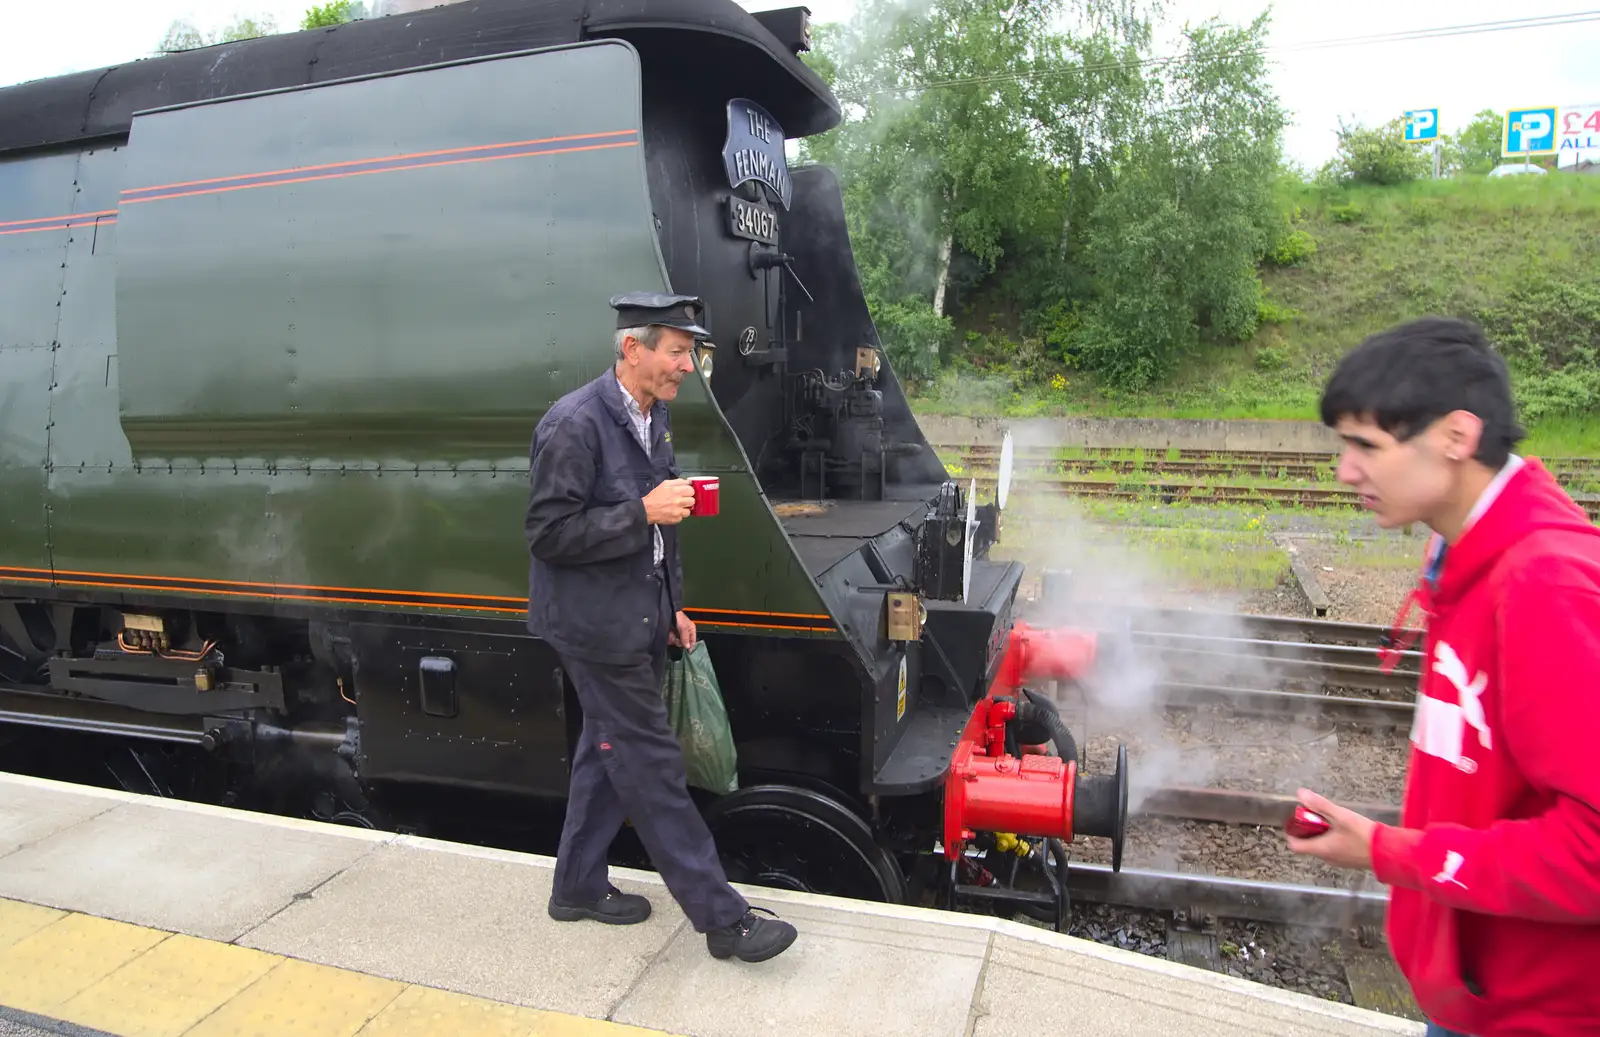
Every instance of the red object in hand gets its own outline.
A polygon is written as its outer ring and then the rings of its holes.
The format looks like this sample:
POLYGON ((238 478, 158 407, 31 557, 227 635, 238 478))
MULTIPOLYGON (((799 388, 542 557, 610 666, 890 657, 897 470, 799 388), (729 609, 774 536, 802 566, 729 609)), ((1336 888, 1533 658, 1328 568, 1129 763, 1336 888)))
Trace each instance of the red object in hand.
POLYGON ((1331 824, 1319 814, 1309 810, 1302 805, 1297 805, 1293 815, 1285 826, 1286 833, 1297 838, 1310 838, 1321 835, 1330 830, 1331 824))
POLYGON ((720 482, 719 477, 698 476, 689 479, 694 492, 694 504, 690 512, 691 516, 714 516, 720 513, 720 482))

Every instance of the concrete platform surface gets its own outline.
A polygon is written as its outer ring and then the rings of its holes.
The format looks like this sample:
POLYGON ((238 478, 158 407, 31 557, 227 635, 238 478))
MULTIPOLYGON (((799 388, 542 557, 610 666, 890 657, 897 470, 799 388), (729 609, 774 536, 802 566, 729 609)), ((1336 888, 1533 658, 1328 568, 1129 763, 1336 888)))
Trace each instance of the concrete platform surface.
POLYGON ((129 1036, 325 1034, 400 1037, 411 1034, 616 1035, 661 1032, 696 1037, 766 1034, 914 1034, 918 1037, 1007 1037, 1038 1032, 1042 1019, 1094 1034, 1329 1035, 1423 1034, 1421 1025, 993 918, 748 888, 748 899, 795 923, 801 936, 785 955, 758 965, 712 959, 655 874, 613 868, 618 887, 650 896, 656 910, 648 923, 627 927, 552 922, 544 912, 554 862, 547 858, 163 800, 0 774, 0 1023, 57 1032, 98 1032, 129 1036))

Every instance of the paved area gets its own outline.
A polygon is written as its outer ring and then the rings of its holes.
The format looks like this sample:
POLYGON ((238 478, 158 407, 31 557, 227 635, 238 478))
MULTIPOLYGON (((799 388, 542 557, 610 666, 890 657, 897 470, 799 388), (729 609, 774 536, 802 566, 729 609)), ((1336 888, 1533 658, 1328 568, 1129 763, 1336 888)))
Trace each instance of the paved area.
POLYGON ((62 1032, 104 1031, 120 1037, 471 1034, 607 1037, 658 1032, 696 1037, 864 1033, 1000 1037, 1036 1033, 1043 1019, 1095 1034, 1421 1035, 1420 1025, 1082 941, 999 919, 753 889, 746 895, 797 924, 801 938, 787 954, 760 966, 712 959, 654 874, 613 869, 616 885, 651 897, 657 910, 646 924, 630 927, 554 923, 544 913, 553 862, 545 858, 159 800, 0 774, 0 1020, 62 1032))

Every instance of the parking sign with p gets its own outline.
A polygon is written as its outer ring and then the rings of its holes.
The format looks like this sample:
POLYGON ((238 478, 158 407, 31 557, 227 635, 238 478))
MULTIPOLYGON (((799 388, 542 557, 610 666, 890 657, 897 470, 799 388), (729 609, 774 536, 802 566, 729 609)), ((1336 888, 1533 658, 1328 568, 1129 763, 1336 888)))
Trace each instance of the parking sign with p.
POLYGON ((1503 131, 1502 157, 1517 157, 1554 154, 1556 150, 1557 105, 1537 108, 1511 109, 1506 113, 1503 131))
POLYGON ((1433 109, 1415 110, 1405 111, 1405 122, 1404 137, 1408 142, 1437 140, 1438 130, 1438 108, 1433 109))

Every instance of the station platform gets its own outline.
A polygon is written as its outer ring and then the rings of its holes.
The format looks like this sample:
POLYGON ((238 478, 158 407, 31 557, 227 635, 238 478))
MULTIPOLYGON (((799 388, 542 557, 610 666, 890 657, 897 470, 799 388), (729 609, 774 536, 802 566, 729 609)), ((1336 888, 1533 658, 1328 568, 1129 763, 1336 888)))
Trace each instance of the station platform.
POLYGON ((654 873, 612 868, 615 885, 651 897, 654 915, 636 927, 554 922, 544 913, 554 862, 547 858, 119 793, 0 774, 0 1032, 169 1037, 393 1037, 470 1035, 572 1037, 912 1034, 922 1037, 1010 1037, 1045 1032, 1202 1037, 1251 1033, 1296 1037, 1424 1033, 1421 1024, 1267 987, 995 918, 748 888, 745 895, 797 925, 800 937, 788 953, 759 965, 713 959, 654 873))

